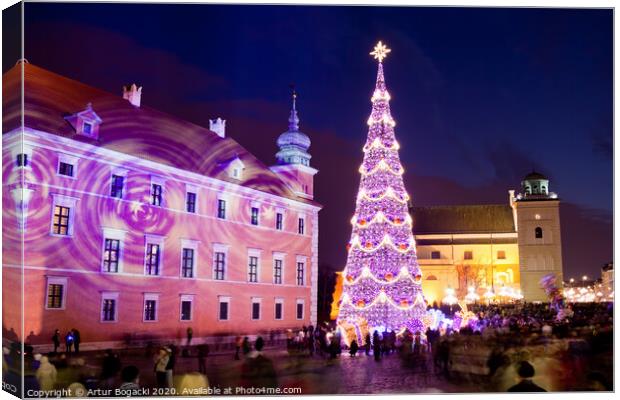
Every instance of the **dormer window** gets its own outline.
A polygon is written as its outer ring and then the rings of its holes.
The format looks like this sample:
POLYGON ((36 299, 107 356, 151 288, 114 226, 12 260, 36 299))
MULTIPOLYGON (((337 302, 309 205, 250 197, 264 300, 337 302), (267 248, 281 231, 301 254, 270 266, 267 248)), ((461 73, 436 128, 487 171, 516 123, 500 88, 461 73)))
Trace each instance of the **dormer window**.
POLYGON ((242 180, 243 178, 243 171, 245 167, 244 163, 241 160, 237 155, 235 158, 231 160, 228 164, 228 174, 230 178, 237 180, 242 180))
POLYGON ((91 103, 88 103, 85 109, 65 118, 73 127, 78 135, 82 135, 90 138, 97 139, 99 131, 99 126, 102 122, 102 120, 93 109, 91 103))

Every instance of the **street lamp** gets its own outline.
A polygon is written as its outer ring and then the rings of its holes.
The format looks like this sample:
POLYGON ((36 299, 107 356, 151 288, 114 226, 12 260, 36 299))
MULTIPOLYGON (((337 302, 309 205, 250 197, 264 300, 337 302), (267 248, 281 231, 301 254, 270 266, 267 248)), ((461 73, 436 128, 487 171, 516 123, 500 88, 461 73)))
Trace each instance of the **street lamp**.
POLYGON ((570 283, 574 283, 574 278, 570 278, 570 283))
POLYGON ((583 275, 582 280, 585 281, 589 278, 588 277, 587 275, 583 275))

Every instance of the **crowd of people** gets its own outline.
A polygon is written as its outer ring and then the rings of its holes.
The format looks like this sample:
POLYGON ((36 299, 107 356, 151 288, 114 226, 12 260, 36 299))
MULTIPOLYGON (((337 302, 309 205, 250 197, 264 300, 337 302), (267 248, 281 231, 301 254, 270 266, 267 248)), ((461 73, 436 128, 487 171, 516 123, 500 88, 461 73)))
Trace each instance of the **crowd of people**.
MULTIPOLYGON (((510 391, 613 390, 610 377, 613 340, 613 303, 573 304, 571 319, 558 320, 556 311, 544 304, 522 304, 510 306, 481 305, 470 307, 475 316, 472 322, 458 330, 447 328, 414 332, 373 331, 347 342, 335 326, 326 324, 270 333, 267 339, 272 347, 278 348, 280 333, 286 338, 286 349, 291 358, 325 359, 327 363, 337 362, 343 351, 351 357, 369 356, 379 364, 384 357, 400 357, 403 366, 412 374, 428 375, 449 382, 478 381, 482 391, 510 391)), ((134 363, 137 355, 129 350, 118 352, 112 350, 89 354, 87 369, 84 356, 79 352, 80 334, 73 328, 64 337, 64 350, 60 345, 61 332, 57 329, 52 336, 54 350, 47 354, 36 354, 29 345, 24 348, 25 389, 46 390, 69 388, 80 394, 89 389, 121 389, 127 394, 147 386, 164 390, 161 394, 181 394, 185 388, 208 388, 207 365, 210 349, 207 343, 192 343, 194 333, 188 329, 186 346, 165 345, 154 349, 141 360, 150 359, 152 364, 148 368, 148 362, 134 363), (178 357, 196 359, 189 371, 187 365, 177 374, 178 357), (93 357, 98 365, 92 369, 93 357)), ((278 379, 274 362, 264 353, 265 341, 261 336, 254 338, 237 336, 230 354, 230 362, 239 362, 239 385, 245 387, 277 387, 278 379)), ((4 348, 5 381, 11 377, 5 374, 19 375, 21 348, 16 345, 11 348, 4 348)))

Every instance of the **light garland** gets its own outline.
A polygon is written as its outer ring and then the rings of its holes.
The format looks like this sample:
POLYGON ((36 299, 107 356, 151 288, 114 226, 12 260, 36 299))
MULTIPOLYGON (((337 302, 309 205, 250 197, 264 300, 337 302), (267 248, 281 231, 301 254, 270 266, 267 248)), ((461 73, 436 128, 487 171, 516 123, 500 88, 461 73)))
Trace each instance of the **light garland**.
POLYGON ((374 246, 370 242, 366 242, 363 247, 360 241, 359 236, 355 236, 352 240, 350 244, 351 248, 349 249, 351 250, 356 247, 360 250, 366 253, 370 253, 374 252, 383 247, 391 247, 400 253, 407 253, 412 247, 415 251, 415 241, 411 236, 409 243, 402 243, 398 245, 394 244, 389 235, 387 233, 378 245, 374 246))
POLYGON ((358 171, 364 176, 372 175, 378 171, 389 172, 395 175, 401 175, 404 173, 404 169, 401 167, 396 171, 389 166, 385 161, 386 160, 382 160, 374 167, 368 170, 362 165, 359 167, 358 171))
POLYGON ((357 305, 352 303, 350 297, 346 293, 342 295, 341 302, 342 300, 341 306, 347 305, 355 310, 359 311, 371 309, 373 307, 378 303, 387 303, 396 309, 402 311, 407 311, 412 309, 419 305, 425 305, 425 301, 421 293, 417 295, 412 305, 401 305, 396 303, 393 299, 389 298, 384 291, 380 291, 379 295, 371 302, 367 305, 357 305))
POLYGON ((361 199, 375 202, 380 201, 386 198, 391 198, 396 201, 402 204, 406 204, 410 198, 406 192, 403 197, 399 197, 393 190, 390 186, 384 193, 376 197, 370 196, 369 197, 365 190, 360 190, 357 200, 361 200, 361 199))
POLYGON ((396 123, 392 118, 392 117, 386 114, 382 117, 378 119, 374 119, 371 115, 369 118, 367 122, 368 125, 372 127, 374 125, 380 123, 390 126, 393 128, 395 127, 396 123))
POLYGON ((381 148, 385 150, 400 150, 400 145, 395 139, 390 146, 388 146, 384 145, 382 141, 378 138, 375 138, 371 144, 369 145, 365 145, 363 149, 364 153, 370 150, 375 149, 381 148))
POLYGON ((421 284, 421 280, 422 276, 421 274, 416 275, 415 277, 410 274, 406 266, 402 266, 398 274, 395 279, 391 277, 392 273, 386 273, 386 279, 379 279, 371 272, 369 267, 364 267, 360 274, 357 278, 352 278, 352 276, 348 275, 346 269, 343 274, 346 277, 343 281, 343 285, 357 285, 361 279, 370 279, 377 283, 384 285, 393 285, 400 282, 402 278, 411 280, 415 284, 421 284))
POLYGON ((369 221, 363 220, 358 220, 356 216, 352 216, 351 223, 354 227, 361 228, 367 228, 377 223, 387 223, 395 227, 399 227, 405 225, 412 226, 412 219, 410 215, 406 214, 405 218, 403 219, 397 217, 392 220, 388 219, 382 211, 380 211, 369 221))
POLYGON ((371 102, 382 101, 384 101, 388 102, 391 100, 391 96, 389 94, 387 90, 382 91, 378 90, 375 90, 372 97, 371 98, 371 102))

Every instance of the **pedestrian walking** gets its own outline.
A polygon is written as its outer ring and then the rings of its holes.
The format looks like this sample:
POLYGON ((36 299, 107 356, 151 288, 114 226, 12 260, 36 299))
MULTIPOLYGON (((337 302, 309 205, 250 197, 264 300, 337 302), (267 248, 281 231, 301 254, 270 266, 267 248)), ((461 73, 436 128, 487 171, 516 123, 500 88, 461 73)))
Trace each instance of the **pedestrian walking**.
POLYGON ((58 329, 56 329, 53 336, 52 335, 52 340, 54 347, 54 354, 56 354, 60 345, 60 330, 58 329))
POLYGON ((110 389, 115 388, 116 384, 115 380, 117 375, 121 369, 121 363, 118 355, 114 354, 111 349, 107 349, 104 357, 102 361, 102 366, 100 380, 100 387, 103 389, 110 389))
POLYGON ((373 336, 373 353, 375 361, 380 361, 381 357, 381 341, 379 337, 378 331, 374 331, 373 336))
POLYGON ((188 327, 186 331, 187 337, 187 346, 189 347, 191 343, 191 341, 193 337, 193 329, 190 327, 188 327))
POLYGON ((370 352, 371 348, 371 338, 370 333, 367 333, 365 337, 365 345, 364 343, 365 349, 365 354, 368 356, 370 352))
POLYGON ((66 346, 65 350, 67 354, 70 354, 72 352, 73 342, 74 344, 74 339, 72 331, 70 331, 72 330, 68 331, 65 337, 65 346, 66 346))
POLYGON ((351 341, 350 350, 349 352, 352 357, 355 357, 359 347, 356 340, 355 339, 351 341))
POLYGON ((242 350, 244 357, 248 355, 246 354, 249 354, 251 350, 250 341, 249 343, 249 339, 246 335, 246 337, 244 337, 242 344, 242 350))
POLYGON ((243 343, 243 339, 239 336, 238 335, 235 339, 235 345, 236 349, 234 358, 235 360, 239 360, 240 359, 239 354, 243 343))
POLYGON ((76 354, 79 354, 79 346, 81 342, 81 338, 80 333, 76 328, 73 328, 72 331, 74 342, 73 341, 74 346, 74 350, 76 354))
MULTIPOLYGON (((209 345, 205 343, 198 346, 198 356, 197 354, 198 362, 198 369, 201 374, 205 374, 206 376, 206 359, 209 353, 209 345)), ((239 359, 237 354, 235 359, 239 359)), ((237 352, 238 354, 238 349, 237 352)))
POLYGON ((57 371, 55 366, 50 363, 47 356, 42 356, 40 365, 35 374, 41 390, 46 391, 53 390, 55 386, 57 378, 57 371))
POLYGON ((158 388, 166 388, 166 367, 169 361, 170 355, 168 349, 162 347, 159 351, 154 363, 154 370, 156 377, 156 383, 158 388))
POLYGON ((166 383, 168 388, 173 388, 173 374, 176 364, 177 348, 173 345, 168 346, 169 357, 168 362, 166 366, 166 383))
POLYGON ((255 350, 248 354, 242 367, 241 382, 241 386, 246 387, 269 388, 273 388, 277 387, 277 378, 275 369, 272 361, 262 353, 264 345, 264 341, 262 337, 258 337, 254 345, 255 350))

